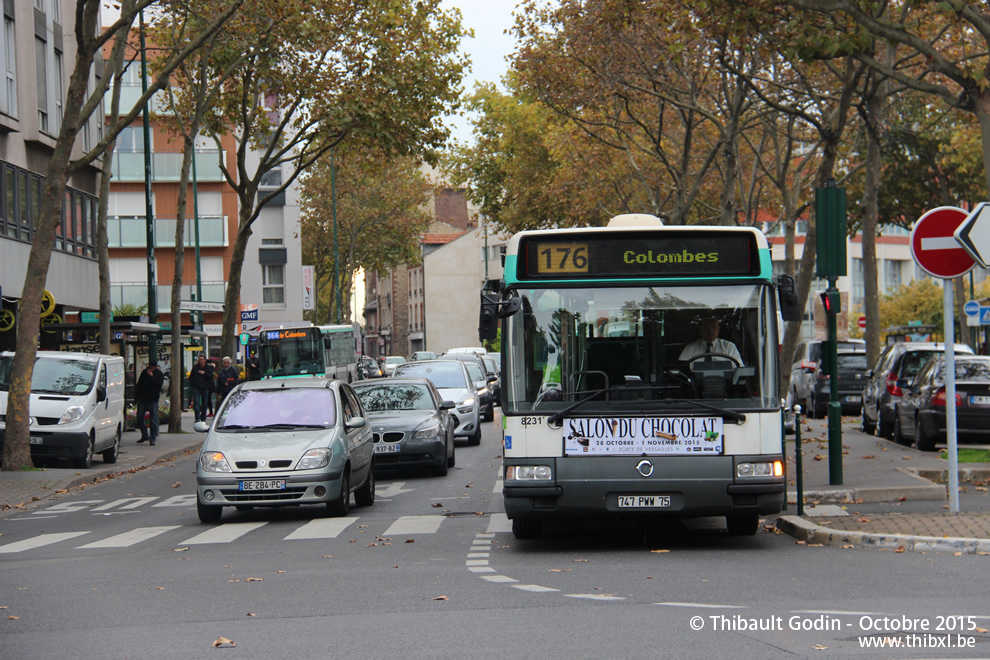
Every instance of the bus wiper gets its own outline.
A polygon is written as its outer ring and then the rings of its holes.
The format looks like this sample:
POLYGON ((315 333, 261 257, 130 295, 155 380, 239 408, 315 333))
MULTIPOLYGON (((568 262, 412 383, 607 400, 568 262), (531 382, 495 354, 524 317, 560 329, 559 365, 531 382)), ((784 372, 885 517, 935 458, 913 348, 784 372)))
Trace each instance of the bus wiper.
POLYGON ((556 423, 561 421, 563 417, 585 403, 600 396, 605 393, 613 391, 614 388, 608 387, 594 391, 588 396, 571 404, 558 412, 551 415, 547 418, 548 423, 556 423))
POLYGON ((746 415, 742 413, 729 409, 714 406, 692 399, 666 399, 656 403, 674 404, 675 403, 688 403, 717 413, 732 420, 737 423, 742 423, 746 421, 746 415))

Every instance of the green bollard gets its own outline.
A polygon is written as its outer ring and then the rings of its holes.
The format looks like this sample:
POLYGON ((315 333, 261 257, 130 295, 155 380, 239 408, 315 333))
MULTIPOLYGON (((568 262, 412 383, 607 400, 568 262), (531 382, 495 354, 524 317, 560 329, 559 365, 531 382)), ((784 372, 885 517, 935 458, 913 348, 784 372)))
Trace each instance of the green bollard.
POLYGON ((796 468, 797 505, 799 517, 804 515, 803 496, 803 461, 801 441, 800 413, 802 412, 800 405, 794 405, 795 423, 795 446, 796 468))

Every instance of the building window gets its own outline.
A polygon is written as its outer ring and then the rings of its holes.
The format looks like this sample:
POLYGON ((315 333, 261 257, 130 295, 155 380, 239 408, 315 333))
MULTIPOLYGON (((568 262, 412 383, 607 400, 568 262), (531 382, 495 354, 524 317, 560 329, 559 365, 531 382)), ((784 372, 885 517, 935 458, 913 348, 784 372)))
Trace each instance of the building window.
POLYGON ((898 260, 884 260, 884 281, 886 294, 892 293, 902 285, 902 262, 898 260))
POLYGON ((5 83, 3 89, 3 97, 0 101, 0 111, 12 117, 17 117, 16 70, 16 60, 15 25, 12 17, 4 16, 4 43, 3 48, 5 76, 5 83))
POLYGON ((284 305, 285 301, 284 294, 284 265, 269 264, 267 265, 262 265, 262 270, 263 304, 284 305))
POLYGON ((46 43, 43 39, 37 38, 35 40, 36 49, 37 85, 39 130, 49 133, 48 114, 48 86, 47 63, 46 43))
POLYGON ((55 64, 55 74, 53 83, 55 95, 55 133, 60 132, 63 109, 63 54, 57 50, 54 52, 55 64))
POLYGON ((863 266, 863 260, 858 258, 852 258, 852 294, 851 308, 863 310, 865 301, 865 282, 863 266))

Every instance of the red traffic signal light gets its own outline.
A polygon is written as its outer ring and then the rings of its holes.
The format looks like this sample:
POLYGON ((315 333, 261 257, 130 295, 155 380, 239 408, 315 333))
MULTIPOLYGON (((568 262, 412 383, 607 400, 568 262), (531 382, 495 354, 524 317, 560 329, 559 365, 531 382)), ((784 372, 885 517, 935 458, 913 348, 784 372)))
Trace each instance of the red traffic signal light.
POLYGON ((840 294, 838 290, 831 290, 820 293, 820 295, 825 313, 828 314, 836 314, 840 313, 841 305, 840 298, 840 294))

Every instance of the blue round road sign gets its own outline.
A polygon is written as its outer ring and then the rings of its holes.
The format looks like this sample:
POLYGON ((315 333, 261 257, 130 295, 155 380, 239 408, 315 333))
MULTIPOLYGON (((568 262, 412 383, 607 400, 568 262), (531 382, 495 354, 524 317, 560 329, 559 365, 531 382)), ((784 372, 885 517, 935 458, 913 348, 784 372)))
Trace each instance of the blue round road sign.
POLYGON ((978 316, 980 312, 980 307, 979 303, 973 300, 965 302, 964 308, 964 312, 969 316, 978 316))

